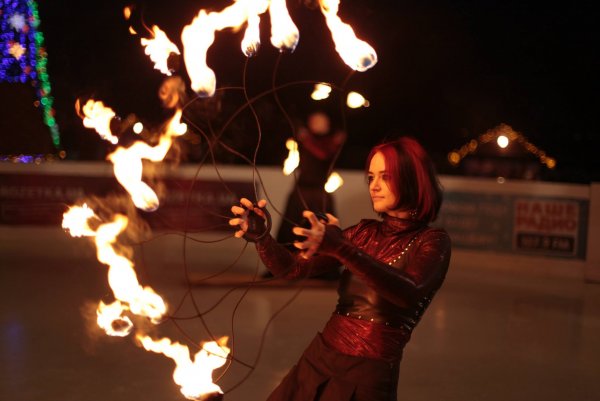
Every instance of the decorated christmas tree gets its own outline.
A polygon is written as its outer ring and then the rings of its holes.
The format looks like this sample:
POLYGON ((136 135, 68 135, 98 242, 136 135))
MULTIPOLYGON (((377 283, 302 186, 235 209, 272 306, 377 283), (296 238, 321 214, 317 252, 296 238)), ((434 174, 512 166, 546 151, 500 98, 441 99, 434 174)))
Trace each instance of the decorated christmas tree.
POLYGON ((0 0, 0 160, 18 162, 39 162, 65 156, 61 149, 59 129, 54 117, 53 100, 47 66, 47 55, 44 45, 44 37, 40 27, 37 3, 32 0, 0 0))

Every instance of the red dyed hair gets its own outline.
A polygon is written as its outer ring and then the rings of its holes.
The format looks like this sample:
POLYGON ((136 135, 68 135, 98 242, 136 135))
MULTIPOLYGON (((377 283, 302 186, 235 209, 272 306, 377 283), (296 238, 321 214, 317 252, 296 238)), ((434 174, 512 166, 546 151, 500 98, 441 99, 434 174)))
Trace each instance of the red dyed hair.
POLYGON ((390 177, 390 188, 398 200, 394 209, 416 211, 416 219, 428 222, 435 221, 442 203, 443 195, 442 189, 436 174, 434 165, 424 148, 414 138, 406 137, 401 137, 396 140, 382 143, 372 148, 367 158, 365 171, 368 172, 371 161, 374 155, 379 152, 384 156, 386 170, 390 177))

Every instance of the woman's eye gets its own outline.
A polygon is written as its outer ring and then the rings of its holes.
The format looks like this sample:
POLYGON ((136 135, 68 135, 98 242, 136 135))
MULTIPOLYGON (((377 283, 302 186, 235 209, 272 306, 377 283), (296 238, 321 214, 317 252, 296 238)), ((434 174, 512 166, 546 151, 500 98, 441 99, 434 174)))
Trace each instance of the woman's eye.
POLYGON ((368 176, 367 178, 367 182, 370 184, 373 180, 374 179, 373 176, 368 176))

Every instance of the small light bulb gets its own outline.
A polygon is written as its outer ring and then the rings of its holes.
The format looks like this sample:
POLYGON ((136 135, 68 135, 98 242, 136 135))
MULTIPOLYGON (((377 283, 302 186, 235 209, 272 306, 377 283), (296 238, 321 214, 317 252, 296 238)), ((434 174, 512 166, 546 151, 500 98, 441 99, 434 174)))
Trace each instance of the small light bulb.
POLYGON ((144 128, 143 124, 140 122, 136 122, 133 126, 133 131, 134 133, 139 135, 143 130, 144 128))
POLYGON ((497 142, 498 146, 502 148, 506 148, 507 147, 509 143, 509 138, 504 135, 500 135, 499 137, 498 135, 497 142))

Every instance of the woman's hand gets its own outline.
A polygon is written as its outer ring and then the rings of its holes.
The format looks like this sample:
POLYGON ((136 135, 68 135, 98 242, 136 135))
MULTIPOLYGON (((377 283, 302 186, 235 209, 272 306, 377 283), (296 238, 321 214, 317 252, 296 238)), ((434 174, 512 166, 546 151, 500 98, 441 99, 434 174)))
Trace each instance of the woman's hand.
POLYGON ((293 228, 293 233, 297 235, 306 237, 305 241, 298 241, 294 243, 294 246, 302 251, 301 256, 307 259, 314 255, 316 253, 322 242, 325 230, 325 224, 331 224, 339 227, 339 220, 334 216, 328 213, 326 214, 328 221, 323 220, 319 220, 317 216, 312 212, 307 210, 303 212, 303 216, 309 220, 311 227, 307 229, 302 227, 297 227, 293 228))
POLYGON ((257 205, 255 205, 249 200, 245 198, 241 198, 240 201, 241 206, 232 205, 231 210, 236 217, 229 220, 229 225, 234 226, 238 226, 241 228, 235 232, 234 236, 237 238, 243 237, 248 231, 249 226, 248 222, 250 213, 251 211, 260 216, 266 220, 265 212, 262 210, 267 204, 266 200, 262 199, 258 201, 257 205))

